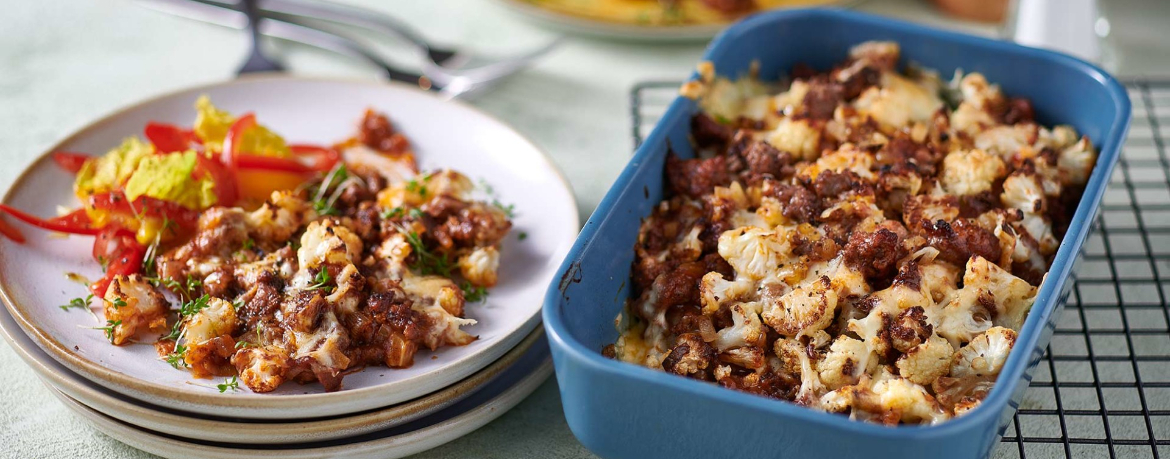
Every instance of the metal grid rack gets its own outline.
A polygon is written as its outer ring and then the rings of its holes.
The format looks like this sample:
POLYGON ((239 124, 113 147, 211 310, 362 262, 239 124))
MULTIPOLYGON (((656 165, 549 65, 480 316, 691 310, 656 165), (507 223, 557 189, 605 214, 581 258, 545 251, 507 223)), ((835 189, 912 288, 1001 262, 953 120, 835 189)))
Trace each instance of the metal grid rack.
MULTIPOLYGON (((1133 122, 1119 163, 1112 176, 1098 218, 1084 248, 1084 261, 1074 277, 1073 291, 1018 412, 991 458, 1170 458, 1170 214, 1170 87, 1170 81, 1128 80, 1126 84, 1133 107, 1133 122)), ((680 82, 655 81, 636 84, 631 94, 634 147, 640 145, 676 95, 680 82)))

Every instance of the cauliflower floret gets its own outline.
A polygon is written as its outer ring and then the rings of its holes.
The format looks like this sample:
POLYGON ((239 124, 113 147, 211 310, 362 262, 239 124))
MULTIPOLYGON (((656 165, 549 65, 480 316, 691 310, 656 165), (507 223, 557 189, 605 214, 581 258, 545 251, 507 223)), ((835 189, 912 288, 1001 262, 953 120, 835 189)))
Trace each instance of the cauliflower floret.
POLYGON ((721 352, 726 352, 732 349, 750 346, 759 348, 764 346, 765 342, 766 330, 758 315, 762 311, 762 306, 759 302, 735 303, 730 308, 733 325, 717 331, 717 337, 713 343, 714 347, 721 352))
POLYGON ((301 247, 296 252, 301 270, 318 267, 324 264, 355 264, 359 262, 363 246, 360 238, 347 228, 330 220, 311 222, 301 237, 301 247))
POLYGON ((470 253, 459 258, 458 263, 462 276, 473 285, 483 287, 491 287, 496 285, 498 278, 497 274, 500 261, 500 253, 495 247, 489 246, 477 248, 470 253))
POLYGON ((791 374, 798 374, 801 379, 801 384, 794 401, 800 405, 819 407, 820 398, 827 390, 821 381, 813 361, 809 358, 804 346, 798 340, 785 338, 781 338, 776 340, 773 346, 773 351, 781 360, 786 371, 791 374))
POLYGON ((792 153, 798 159, 812 160, 816 158, 821 138, 821 132, 809 124, 808 120, 795 120, 785 117, 780 120, 775 129, 765 134, 765 141, 780 150, 792 153))
POLYGON ((998 326, 989 329, 974 339, 955 353, 953 363, 949 368, 949 376, 962 378, 998 375, 1004 364, 1017 338, 1017 333, 1010 329, 998 326))
POLYGON ((284 350, 275 346, 267 346, 263 347, 249 347, 237 350, 231 358, 231 363, 236 367, 240 380, 251 390, 258 393, 271 392, 284 382, 286 373, 288 369, 288 356, 284 350))
POLYGON ((231 337, 238 324, 234 306, 225 300, 215 297, 196 299, 189 307, 195 309, 194 313, 186 317, 186 322, 183 327, 182 336, 186 343, 186 351, 183 355, 183 360, 190 368, 192 375, 198 378, 230 373, 230 359, 235 351, 235 340, 231 337))
POLYGON ((994 325, 1017 329, 1021 327, 1035 299, 1037 288, 1014 276, 981 257, 975 256, 968 261, 967 269, 963 279, 964 286, 944 309, 937 332, 957 347, 962 343, 968 342, 977 335, 992 327, 994 318, 994 325))
POLYGON ((855 108, 863 115, 869 115, 882 126, 888 129, 897 129, 915 122, 927 122, 942 105, 942 101, 935 92, 923 85, 892 72, 882 72, 880 87, 872 87, 863 92, 854 102, 855 108))
POLYGON ((877 380, 871 390, 878 395, 883 411, 889 411, 895 413, 900 413, 901 422, 914 423, 928 422, 933 424, 946 420, 948 417, 933 397, 921 386, 901 377, 877 380))
POLYGON ((1068 147, 1061 150, 1057 160, 1057 166, 1061 173, 1065 184, 1082 184, 1086 183, 1095 165, 1096 157, 1096 151, 1086 136, 1068 147))
POLYGON ((668 372, 684 376, 700 372, 709 368, 714 364, 716 355, 715 351, 695 333, 685 333, 678 336, 675 345, 670 353, 661 363, 663 369, 668 372))
POLYGON ((873 65, 883 70, 893 70, 895 66, 900 58, 900 47, 898 43, 893 41, 867 41, 854 46, 850 50, 849 55, 852 59, 873 65))
POLYGON ((916 384, 927 385, 939 377, 947 374, 951 369, 951 363, 954 353, 954 349, 947 340, 934 333, 928 340, 909 350, 897 360, 896 365, 901 376, 916 384))
POLYGON ((843 335, 835 340, 822 360, 818 361, 816 365, 820 379, 829 389, 835 389, 848 385, 857 384, 859 377, 869 371, 870 367, 877 364, 877 360, 873 358, 873 353, 862 341, 843 335))
POLYGON ((249 232, 257 243, 266 243, 281 246, 301 227, 302 223, 317 218, 317 214, 310 204, 297 197, 290 191, 274 191, 266 203, 259 208, 246 215, 244 220, 249 232))
POLYGON ((122 344, 140 331, 148 329, 157 330, 165 327, 169 304, 158 290, 139 275, 133 274, 129 276, 117 275, 110 283, 103 298, 104 308, 104 316, 110 329, 107 335, 111 342, 116 345, 122 344))
POLYGON ((943 171, 941 180, 944 187, 948 192, 957 195, 969 195, 981 193, 991 189, 995 181, 1006 173, 1006 167, 1000 158, 978 149, 964 151, 956 151, 949 154, 944 158, 943 171))
POLYGON ((737 274, 755 280, 759 280, 772 275, 774 270, 780 265, 790 261, 791 248, 787 239, 775 232, 754 227, 744 227, 724 232, 719 238, 718 247, 718 252, 733 268, 737 274))
POLYGON ((873 179, 875 174, 871 171, 874 163, 874 155, 860 151, 849 146, 844 146, 839 149, 818 158, 815 163, 801 170, 798 175, 811 181, 822 172, 828 171, 841 172, 848 170, 853 172, 862 178, 873 179))
POLYGON ((333 309, 344 316, 355 313, 358 309, 364 297, 362 290, 365 285, 365 280, 354 265, 348 263, 335 277, 336 286, 329 295, 325 297, 326 301, 333 306, 333 309))
POLYGON ((992 126, 997 124, 986 109, 991 105, 1002 99, 1002 94, 997 86, 989 84, 983 75, 976 73, 970 73, 963 77, 958 84, 963 97, 962 101, 950 118, 951 126, 957 130, 974 135, 988 126, 992 126))
POLYGON ((709 272, 702 277, 699 288, 701 301, 703 307, 703 314, 710 315, 716 313, 723 305, 746 298, 755 291, 755 282, 742 278, 727 282, 719 272, 709 272))
POLYGON ((802 80, 798 80, 792 82, 788 90, 781 93, 774 97, 773 100, 777 111, 787 116, 794 114, 803 106, 803 102, 810 88, 808 83, 802 80))
POLYGON ((762 315, 763 321, 782 335, 790 337, 806 335, 823 329, 831 323, 837 307, 838 295, 831 287, 831 281, 826 275, 805 282, 790 292, 780 297, 778 301, 766 303, 762 315))
POLYGON ((1005 125, 988 128, 975 136, 974 143, 975 147, 1007 160, 1017 155, 1023 157, 1034 155, 1032 146, 1038 138, 1038 127, 1033 124, 1018 124, 1014 125, 1005 125))
POLYGON ((1026 213, 1038 213, 1044 211, 1045 193, 1039 179, 1036 175, 1020 173, 1016 172, 1009 176, 1003 183, 1004 191, 1000 197, 1006 206, 1021 210, 1026 213))

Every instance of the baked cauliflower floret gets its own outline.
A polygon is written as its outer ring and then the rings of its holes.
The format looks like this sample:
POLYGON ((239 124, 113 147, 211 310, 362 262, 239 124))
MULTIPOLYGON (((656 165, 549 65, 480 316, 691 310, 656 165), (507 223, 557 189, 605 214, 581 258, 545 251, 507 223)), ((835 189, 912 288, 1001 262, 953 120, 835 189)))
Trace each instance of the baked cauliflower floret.
POLYGON ((1017 333, 1010 329, 996 326, 988 330, 957 351, 954 355, 953 365, 949 369, 949 376, 962 378, 982 376, 994 376, 999 374, 1017 338, 1017 333))
POLYGON ((878 395, 882 409, 897 415, 899 421, 914 423, 936 423, 946 420, 948 416, 924 387, 909 380, 898 377, 887 378, 873 383, 872 391, 878 395))
POLYGON ((951 363, 954 352, 953 348, 948 341, 936 334, 931 336, 928 340, 910 349, 897 359, 896 366, 901 376, 916 384, 927 385, 939 377, 947 374, 951 369, 951 363))
POLYGON ((935 112, 943 105, 936 93, 923 85, 892 72, 882 72, 880 87, 872 87, 863 92, 854 103, 859 112, 870 116, 886 129, 895 130, 910 123, 929 121, 935 112))
POLYGON ((776 232, 754 227, 745 227, 725 232, 719 237, 718 246, 718 252, 732 267, 739 276, 744 276, 753 280, 759 280, 770 276, 775 268, 789 260, 791 249, 786 239, 776 232))
POLYGON ((804 283, 781 297, 777 301, 765 303, 762 315, 763 321, 782 335, 790 337, 809 335, 828 326, 832 321, 836 310, 838 299, 837 292, 831 288, 831 281, 826 275, 804 283))
POLYGON ((261 207, 247 214, 244 219, 250 235, 254 238, 256 243, 279 246, 284 244, 305 222, 315 219, 317 214, 310 204, 299 198, 289 191, 275 191, 261 207))
POLYGON ((712 344, 719 352, 725 352, 737 348, 749 346, 759 348, 765 345, 766 330, 758 315, 762 309, 762 304, 755 302, 733 304, 730 308, 733 325, 717 331, 717 337, 712 344))
POLYGON ((848 385, 857 384, 859 377, 869 371, 877 362, 871 350, 862 341, 846 336, 839 336, 832 344, 823 359, 819 360, 816 365, 820 379, 826 387, 832 390, 848 385))
POLYGON ((796 403, 807 406, 819 407, 821 396, 828 391, 821 381, 814 362, 809 356, 804 345, 795 339, 781 338, 775 341, 773 348, 775 355, 780 358, 785 371, 790 374, 799 376, 801 383, 794 399, 796 403))
POLYGON ((246 347, 235 352, 231 358, 231 362, 235 367, 240 379, 251 391, 259 393, 270 392, 274 390, 285 381, 285 375, 288 370, 288 357, 284 349, 274 346, 266 346, 264 347, 246 347))
POLYGON ((1032 148, 1038 137, 1038 127, 1033 124, 1018 124, 1014 125, 1002 125, 986 129, 975 136, 974 141, 975 147, 1008 161, 1014 157, 1029 157, 1034 155, 1036 151, 1032 148))
POLYGON ((1037 288, 1018 278, 979 256, 970 258, 964 278, 964 287, 958 291, 954 299, 943 309, 937 332, 956 347, 971 340, 993 326, 993 317, 995 325, 1016 329, 1021 326, 1035 298, 1037 288))
POLYGON ((1082 137, 1078 142, 1061 150, 1057 160, 1057 165, 1066 184, 1082 184, 1086 183, 1095 165, 1097 152, 1087 137, 1082 137))
POLYGON ((957 195, 969 195, 981 193, 990 190, 997 179, 1006 173, 1006 167, 1000 158, 978 149, 962 151, 962 150, 949 153, 944 159, 942 179, 943 185, 948 192, 957 195))
POLYGON ((494 247, 489 246, 477 248, 458 259, 458 265, 462 276, 473 285, 483 287, 494 287, 498 279, 497 273, 500 261, 499 251, 494 247))
POLYGON ((134 337, 139 332, 145 330, 160 330, 166 326, 166 315, 170 305, 156 288, 137 274, 128 276, 118 275, 110 282, 103 298, 104 316, 110 328, 108 336, 112 344, 119 345, 134 337))
POLYGON ((779 150, 789 152, 801 159, 811 160, 816 158, 821 138, 821 132, 811 126, 808 120, 794 120, 790 118, 783 118, 772 131, 766 133, 764 138, 766 142, 779 150))
POLYGON ((695 333, 687 333, 679 336, 671 352, 662 362, 662 368, 668 372, 680 375, 688 375, 705 371, 711 368, 715 362, 715 351, 695 333))
POLYGON ((294 338, 292 360, 307 360, 311 371, 323 385, 327 391, 334 391, 340 389, 340 379, 336 379, 344 369, 349 368, 350 360, 346 353, 350 344, 349 335, 345 327, 341 325, 333 311, 327 309, 320 316, 317 326, 309 332, 293 332, 294 338))
POLYGON ((704 314, 710 315, 715 313, 723 306, 731 302, 745 299, 755 291, 756 283, 748 279, 737 279, 733 281, 727 281, 719 272, 708 272, 700 281, 699 291, 704 314))
POLYGON ((193 301, 189 307, 197 310, 192 314, 186 316, 181 335, 187 349, 183 356, 184 361, 190 369, 193 376, 200 378, 231 373, 230 359, 235 351, 235 341, 232 335, 238 325, 234 306, 225 300, 214 297, 203 297, 193 301))
POLYGON ((316 268, 324 264, 334 264, 341 265, 359 263, 363 246, 360 238, 347 228, 330 220, 311 222, 301 237, 301 245, 297 252, 297 255, 301 269, 316 268))

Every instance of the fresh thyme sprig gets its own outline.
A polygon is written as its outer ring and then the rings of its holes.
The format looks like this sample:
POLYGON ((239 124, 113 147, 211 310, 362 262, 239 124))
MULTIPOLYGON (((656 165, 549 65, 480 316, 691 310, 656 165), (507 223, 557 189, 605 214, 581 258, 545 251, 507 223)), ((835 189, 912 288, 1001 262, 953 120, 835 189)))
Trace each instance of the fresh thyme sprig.
POLYGON ((467 281, 464 281, 461 286, 465 301, 471 303, 485 302, 488 296, 488 292, 486 288, 482 286, 476 286, 467 281))
POLYGON ((238 376, 234 376, 221 383, 216 386, 220 393, 223 393, 229 390, 235 391, 239 389, 238 376))
POLYGON ((412 231, 404 233, 407 242, 411 247, 412 251, 415 255, 415 262, 410 267, 424 275, 440 275, 446 277, 451 277, 454 267, 450 260, 443 254, 437 254, 431 251, 423 242, 417 232, 412 231))

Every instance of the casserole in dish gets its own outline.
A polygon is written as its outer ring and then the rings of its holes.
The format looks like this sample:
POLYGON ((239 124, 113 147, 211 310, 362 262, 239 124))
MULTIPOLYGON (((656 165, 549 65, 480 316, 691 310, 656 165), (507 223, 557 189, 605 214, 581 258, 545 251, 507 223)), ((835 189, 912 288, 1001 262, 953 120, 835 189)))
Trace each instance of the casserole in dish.
POLYGON ((1086 63, 1057 54, 844 11, 806 10, 757 15, 730 28, 714 41, 705 57, 725 77, 744 75, 757 59, 761 80, 778 80, 800 61, 823 70, 847 55, 851 46, 874 39, 899 42, 904 60, 949 75, 957 69, 981 73, 1010 95, 1031 99, 1040 125, 1070 124, 1093 141, 1099 152, 1097 163, 1044 283, 994 388, 979 407, 951 421, 926 427, 868 425, 832 415, 606 359, 600 350, 618 337, 613 321, 629 296, 629 274, 640 223, 662 199, 667 149, 684 158, 691 157, 690 120, 697 107, 691 99, 677 99, 627 167, 585 227, 545 300, 544 317, 554 356, 567 420, 577 437, 594 452, 607 457, 728 457, 732 456, 871 457, 929 457, 946 450, 948 457, 985 457, 1013 413, 1068 294, 1068 280, 1118 155, 1131 114, 1127 94, 1112 77, 1086 63))

